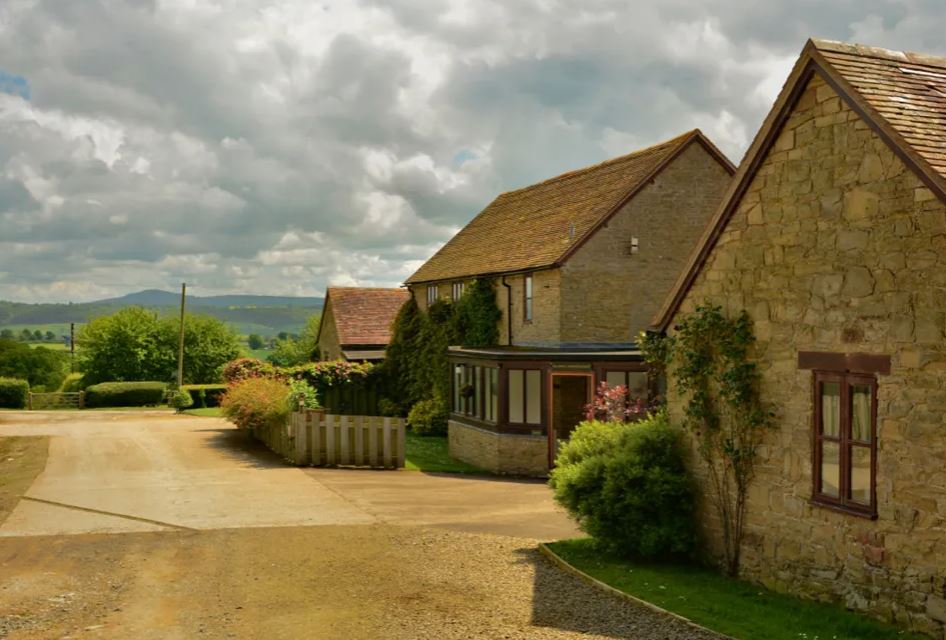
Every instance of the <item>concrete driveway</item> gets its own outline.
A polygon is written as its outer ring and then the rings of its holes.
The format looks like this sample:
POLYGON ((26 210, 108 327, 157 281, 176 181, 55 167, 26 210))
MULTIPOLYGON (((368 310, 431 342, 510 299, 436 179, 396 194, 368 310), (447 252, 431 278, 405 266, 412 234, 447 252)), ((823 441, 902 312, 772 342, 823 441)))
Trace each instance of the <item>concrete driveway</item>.
POLYGON ((172 529, 199 530, 254 527, 370 524, 375 523, 426 525, 543 539, 575 535, 575 528, 554 505, 547 487, 538 482, 386 471, 305 469, 290 467, 222 419, 191 417, 159 412, 26 412, 0 414, 0 435, 52 435, 47 466, 0 529, 0 536, 159 531, 172 529))

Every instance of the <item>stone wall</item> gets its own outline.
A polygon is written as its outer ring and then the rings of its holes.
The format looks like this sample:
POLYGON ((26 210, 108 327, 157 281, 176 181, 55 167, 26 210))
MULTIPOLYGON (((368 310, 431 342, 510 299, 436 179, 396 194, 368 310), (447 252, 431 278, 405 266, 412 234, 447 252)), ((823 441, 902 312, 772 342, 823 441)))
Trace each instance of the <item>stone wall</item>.
MULTIPOLYGON (((807 86, 789 120, 752 181, 681 308, 685 314, 707 299, 734 313, 747 309, 755 323, 763 398, 775 406, 777 427, 761 446, 758 473, 751 490, 743 563, 743 575, 780 590, 842 604, 943 638, 946 609, 946 349, 944 326, 946 307, 946 208, 829 86, 816 76, 807 86), (878 376, 877 520, 871 520, 812 505, 812 372, 797 369, 797 355, 800 350, 877 353, 892 356, 892 374, 878 376)), ((719 526, 706 508, 706 533, 718 550, 719 526)), ((683 403, 671 393, 672 418, 680 420, 683 403)))
POLYGON ((336 360, 342 358, 342 352, 332 310, 331 300, 330 297, 322 313, 318 345, 319 357, 320 360, 336 360))
POLYGON ((451 420, 448 424, 449 453, 452 457, 494 473, 542 477, 548 474, 548 441, 545 435, 538 436, 513 434, 501 434, 451 420))
POLYGON ((587 241, 562 267, 561 339, 567 343, 622 343, 635 342, 640 331, 646 329, 675 281, 713 213, 730 181, 730 175, 700 144, 691 144, 651 183, 646 186, 596 234, 587 241), (638 252, 631 253, 631 238, 638 238, 638 252))

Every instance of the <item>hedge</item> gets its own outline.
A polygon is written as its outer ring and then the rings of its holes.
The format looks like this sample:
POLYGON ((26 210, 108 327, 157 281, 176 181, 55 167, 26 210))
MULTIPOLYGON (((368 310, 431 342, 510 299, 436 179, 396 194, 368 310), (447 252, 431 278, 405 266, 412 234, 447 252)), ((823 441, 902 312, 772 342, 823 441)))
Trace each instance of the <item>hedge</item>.
POLYGON ((140 406, 159 405, 164 403, 167 389, 165 383, 159 382, 108 382, 90 386, 86 389, 85 404, 88 408, 101 407, 140 406))
POLYGON ((183 385, 182 390, 189 393, 193 401, 193 407, 200 408, 218 407, 220 402, 221 397, 228 389, 227 385, 221 384, 195 384, 193 385, 183 385))
POLYGON ((0 378, 0 407, 5 408, 22 409, 27 407, 30 387, 26 380, 11 378, 0 378))

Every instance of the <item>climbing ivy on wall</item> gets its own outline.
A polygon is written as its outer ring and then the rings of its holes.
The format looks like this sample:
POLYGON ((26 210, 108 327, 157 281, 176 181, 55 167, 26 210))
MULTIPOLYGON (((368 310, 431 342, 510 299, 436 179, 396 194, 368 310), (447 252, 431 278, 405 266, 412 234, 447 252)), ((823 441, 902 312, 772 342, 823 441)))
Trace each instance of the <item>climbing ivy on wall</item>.
POLYGON ((743 311, 735 318, 726 318, 721 308, 707 303, 679 321, 673 336, 652 334, 642 338, 641 346, 644 356, 655 370, 665 372, 672 386, 685 402, 684 413, 685 426, 694 435, 713 490, 712 500, 722 523, 724 547, 724 570, 731 575, 737 575, 747 507, 748 489, 753 479, 758 447, 766 429, 772 425, 772 415, 765 407, 760 397, 758 369, 749 359, 755 340, 750 317, 743 311))
POLYGON ((460 345, 474 347, 495 346, 498 341, 498 323, 503 314, 495 303, 495 292, 492 280, 476 280, 468 286, 460 301, 456 303, 441 299, 433 303, 425 313, 421 312, 413 298, 403 305, 395 320, 383 367, 395 392, 389 400, 397 405, 400 413, 405 414, 421 400, 438 399, 446 406, 450 406, 451 376, 447 357, 449 345, 460 345))
POLYGON ((485 347, 496 346, 499 340, 499 331, 498 324, 502 317, 502 312, 496 303, 496 297, 494 283, 492 279, 475 279, 466 289, 461 299, 457 302, 454 320, 454 333, 460 340, 460 344, 466 347, 485 347))

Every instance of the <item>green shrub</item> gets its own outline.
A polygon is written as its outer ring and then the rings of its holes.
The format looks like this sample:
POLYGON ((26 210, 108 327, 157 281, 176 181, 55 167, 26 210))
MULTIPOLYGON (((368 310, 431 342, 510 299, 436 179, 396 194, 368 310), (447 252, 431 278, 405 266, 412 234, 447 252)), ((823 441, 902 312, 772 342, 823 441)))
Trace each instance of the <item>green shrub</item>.
POLYGON ((402 409, 398 403, 386 398, 381 398, 378 402, 378 411, 381 416, 398 417, 403 417, 402 409))
POLYGON ((407 421, 413 432, 419 435, 446 435, 448 414, 446 405, 438 398, 421 401, 414 405, 408 414, 407 421))
POLYGON ((276 375, 276 369, 272 364, 255 358, 239 358, 229 361, 223 366, 221 376, 223 382, 227 384, 234 384, 251 378, 272 377, 276 375))
POLYGON ((85 388, 85 384, 83 382, 83 373, 70 373, 64 380, 59 389, 60 392, 74 393, 81 391, 85 388))
POLYGON ((316 389, 305 380, 290 380, 288 383, 291 390, 291 396, 293 409, 298 408, 301 399, 302 405, 307 409, 317 409, 321 408, 316 389))
POLYGON ((627 556, 657 558, 690 555, 695 549, 694 502, 692 483, 685 467, 681 432, 669 425, 665 414, 661 413, 632 424, 585 422, 578 426, 567 443, 561 447, 550 481, 556 499, 577 521, 581 528, 608 549, 627 556))
POLYGON ((225 417, 240 429, 257 429, 269 426, 278 426, 286 423, 292 410, 292 395, 290 385, 282 380, 267 378, 250 378, 232 385, 222 399, 220 406, 225 417))
POLYGON ((180 389, 169 392, 168 399, 168 405, 178 410, 179 412, 186 408, 191 407, 194 403, 191 393, 180 389))
POLYGON ((10 378, 0 378, 0 407, 5 408, 22 409, 27 407, 30 389, 28 381, 20 379, 10 378))
POLYGON ((148 382, 107 382, 90 386, 86 389, 85 404, 88 408, 103 407, 118 407, 125 406, 130 407, 160 405, 164 402, 167 388, 163 382, 146 381, 148 382))
POLYGON ((193 400, 193 406, 203 408, 218 407, 220 399, 227 390, 227 386, 222 384, 203 384, 201 385, 183 385, 182 390, 189 392, 193 400))

